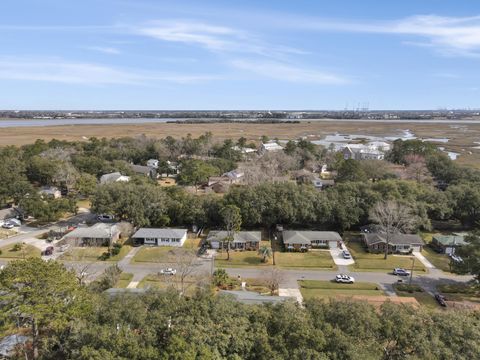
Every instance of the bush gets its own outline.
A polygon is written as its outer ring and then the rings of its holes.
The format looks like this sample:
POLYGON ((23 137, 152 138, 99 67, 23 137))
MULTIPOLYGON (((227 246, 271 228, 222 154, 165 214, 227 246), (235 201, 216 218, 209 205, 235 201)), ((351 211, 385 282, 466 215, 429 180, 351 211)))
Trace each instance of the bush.
POLYGON ((18 243, 17 243, 12 247, 12 251, 20 251, 22 248, 22 244, 18 243))
POLYGON ((121 250, 122 246, 121 244, 117 243, 115 243, 112 248, 111 251, 111 256, 115 256, 119 254, 121 250))
POLYGON ((395 286, 396 290, 404 292, 410 292, 408 293, 419 292, 423 292, 423 290, 419 285, 413 284, 410 285, 406 284, 396 284, 395 286))
POLYGON ((104 261, 108 260, 110 256, 110 253, 108 252, 104 252, 104 254, 103 252, 101 256, 100 254, 99 260, 104 261))
POLYGON ((224 287, 228 285, 230 279, 225 269, 218 269, 214 271, 212 281, 214 285, 220 287, 224 287))

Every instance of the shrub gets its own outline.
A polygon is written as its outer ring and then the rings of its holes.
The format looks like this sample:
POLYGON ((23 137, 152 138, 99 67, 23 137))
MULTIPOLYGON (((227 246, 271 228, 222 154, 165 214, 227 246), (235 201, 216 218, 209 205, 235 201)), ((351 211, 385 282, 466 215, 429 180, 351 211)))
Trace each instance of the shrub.
POLYGON ((228 285, 230 279, 225 269, 218 269, 214 271, 212 281, 214 285, 220 287, 224 287, 228 285))
POLYGON ((18 243, 17 243, 12 247, 12 251, 20 251, 22 248, 22 244, 18 243))
POLYGON ((396 284, 395 286, 398 291, 413 293, 414 292, 423 292, 423 290, 419 285, 413 284, 410 285, 406 284, 396 284))

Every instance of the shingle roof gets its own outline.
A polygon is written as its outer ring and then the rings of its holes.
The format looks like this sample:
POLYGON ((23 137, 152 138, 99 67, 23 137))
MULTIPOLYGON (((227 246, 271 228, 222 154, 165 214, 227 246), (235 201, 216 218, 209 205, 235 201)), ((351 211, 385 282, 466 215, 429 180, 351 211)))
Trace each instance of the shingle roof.
POLYGON ((147 166, 145 166, 132 164, 130 165, 133 172, 142 174, 149 175, 151 172, 152 170, 153 169, 147 166))
POLYGON ((119 233, 118 227, 114 224, 98 223, 90 227, 80 227, 65 235, 65 238, 110 238, 119 233))
POLYGON ((186 229, 161 228, 160 228, 141 228, 131 237, 136 238, 181 238, 188 233, 186 229))
POLYGON ((434 234, 433 239, 444 246, 464 245, 469 244, 464 240, 464 236, 444 235, 435 235, 434 234))
MULTIPOLYGON (((241 231, 235 233, 233 241, 234 243, 257 242, 261 241, 261 231, 241 231)), ((223 241, 228 235, 227 231, 223 231, 213 230, 215 231, 210 231, 207 237, 207 242, 216 241, 223 241)))
POLYGON ((340 235, 336 232, 324 231, 283 231, 283 242, 287 244, 311 244, 312 240, 333 241, 341 241, 342 239, 340 235))
MULTIPOLYGON (((415 245, 424 245, 423 240, 418 235, 414 234, 402 234, 398 233, 396 234, 391 234, 390 236, 389 243, 393 245, 402 245, 406 244, 415 245)), ((368 245, 372 245, 378 243, 386 243, 386 234, 382 233, 366 233, 362 235, 364 235, 365 241, 368 245)))

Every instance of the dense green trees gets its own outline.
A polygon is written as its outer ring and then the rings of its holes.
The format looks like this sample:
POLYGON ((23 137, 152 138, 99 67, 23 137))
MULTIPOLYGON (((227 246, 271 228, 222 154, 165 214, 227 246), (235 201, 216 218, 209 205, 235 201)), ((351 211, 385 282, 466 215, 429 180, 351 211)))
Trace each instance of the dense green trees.
MULTIPOLYGON (((199 288, 194 296, 180 296, 174 291, 109 296, 96 293, 97 287, 88 288, 80 286, 73 273, 67 271, 58 263, 32 259, 10 263, 0 274, 0 315, 1 331, 16 332, 20 326, 22 333, 35 337, 35 348, 39 359, 115 359, 134 360, 175 359, 280 360, 329 359, 336 360, 393 359, 397 360, 420 359, 450 359, 467 360, 479 358, 480 316, 478 312, 467 310, 436 311, 389 303, 377 308, 362 302, 308 300, 303 308, 292 302, 270 305, 243 305, 224 295, 213 295, 208 288, 199 288)), ((217 271, 215 281, 219 284, 226 282, 225 272, 217 271)), ((26 359, 21 351, 15 359, 26 359)))

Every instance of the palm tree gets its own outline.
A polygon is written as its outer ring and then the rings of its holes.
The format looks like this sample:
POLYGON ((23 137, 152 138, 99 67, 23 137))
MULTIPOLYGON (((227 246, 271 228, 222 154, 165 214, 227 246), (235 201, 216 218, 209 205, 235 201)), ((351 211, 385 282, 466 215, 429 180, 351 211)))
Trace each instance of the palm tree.
POLYGON ((265 246, 261 246, 258 251, 258 254, 262 256, 262 260, 265 264, 268 260, 268 258, 271 258, 272 254, 272 250, 270 247, 263 245, 265 246))

